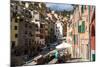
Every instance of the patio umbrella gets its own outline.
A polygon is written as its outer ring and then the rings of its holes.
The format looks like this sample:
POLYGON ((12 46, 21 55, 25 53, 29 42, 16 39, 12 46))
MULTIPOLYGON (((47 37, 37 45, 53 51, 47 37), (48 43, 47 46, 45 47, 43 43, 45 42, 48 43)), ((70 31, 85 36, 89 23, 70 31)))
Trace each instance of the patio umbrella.
POLYGON ((71 47, 71 44, 69 44, 65 42, 61 43, 60 45, 56 46, 56 49, 62 49, 71 47))

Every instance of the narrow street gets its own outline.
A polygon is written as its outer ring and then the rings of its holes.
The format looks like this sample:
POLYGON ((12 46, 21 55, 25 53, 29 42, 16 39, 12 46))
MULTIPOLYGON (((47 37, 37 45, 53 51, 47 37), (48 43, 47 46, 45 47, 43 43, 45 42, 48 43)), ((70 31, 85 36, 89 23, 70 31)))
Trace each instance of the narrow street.
POLYGON ((77 62, 81 62, 95 60, 95 20, 94 22, 95 16, 94 18, 95 10, 94 12, 95 7, 94 6, 86 5, 81 5, 57 3, 52 3, 36 2, 32 2, 12 1, 11 4, 11 38, 11 56, 12 54, 11 60, 12 66, 21 65, 36 65, 51 64, 66 63, 77 62))
MULTIPOLYGON (((46 48, 39 54, 42 55, 43 57, 51 54, 54 53, 55 48, 58 44, 57 43, 57 42, 53 43, 49 46, 49 50, 48 48, 46 48), (50 52, 50 48, 51 46, 52 50, 50 52), (53 46, 54 48, 52 48, 53 46)), ((36 65, 38 63, 34 61, 35 58, 27 62, 25 62, 27 63, 23 65, 36 65)), ((36 56, 37 57, 40 55, 36 56)))
MULTIPOLYGON (((81 62, 85 62, 90 61, 85 59, 79 58, 69 58, 66 60, 65 60, 62 62, 62 60, 58 61, 59 59, 52 58, 50 61, 46 62, 44 60, 44 64, 50 64, 61 63, 68 63, 81 62)), ((45 50, 40 53, 40 55, 36 56, 35 58, 27 62, 25 63, 27 64, 23 64, 27 66, 30 65, 38 65, 38 64, 34 59, 37 57, 39 59, 38 56, 39 58, 41 54, 41 56, 43 57, 49 55, 53 55, 55 51, 55 48, 50 51, 48 51, 47 47, 45 50)), ((56 42, 52 44, 51 44, 50 48, 52 46, 53 47, 55 47, 60 44, 56 44, 58 43, 56 42)), ((40 60, 43 59, 43 58, 40 59, 40 60)), ((63 52, 63 51, 62 50, 62 52, 63 52)), ((46 57, 45 58, 46 60, 46 57)))

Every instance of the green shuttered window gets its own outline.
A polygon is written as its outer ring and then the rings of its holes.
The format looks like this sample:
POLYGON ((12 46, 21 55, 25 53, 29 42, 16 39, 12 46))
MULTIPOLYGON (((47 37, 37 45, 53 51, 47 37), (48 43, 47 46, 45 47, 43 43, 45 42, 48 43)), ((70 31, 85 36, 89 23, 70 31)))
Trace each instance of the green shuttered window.
POLYGON ((78 32, 80 33, 84 33, 85 31, 85 20, 84 22, 83 20, 81 25, 78 25, 78 32))
POLYGON ((82 21, 82 25, 81 29, 82 31, 80 32, 84 33, 85 31, 85 21, 82 21))
POLYGON ((84 12, 84 6, 82 4, 81 10, 83 14, 84 12))
POLYGON ((76 35, 73 36, 74 44, 77 44, 78 42, 78 36, 76 35))

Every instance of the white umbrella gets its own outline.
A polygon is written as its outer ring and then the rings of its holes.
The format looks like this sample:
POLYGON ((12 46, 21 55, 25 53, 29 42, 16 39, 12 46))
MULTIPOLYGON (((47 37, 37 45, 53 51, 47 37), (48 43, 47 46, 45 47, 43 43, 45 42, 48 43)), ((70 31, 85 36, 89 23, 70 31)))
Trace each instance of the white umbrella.
POLYGON ((62 49, 71 47, 71 44, 69 44, 64 42, 59 45, 55 47, 57 48, 55 49, 62 49))

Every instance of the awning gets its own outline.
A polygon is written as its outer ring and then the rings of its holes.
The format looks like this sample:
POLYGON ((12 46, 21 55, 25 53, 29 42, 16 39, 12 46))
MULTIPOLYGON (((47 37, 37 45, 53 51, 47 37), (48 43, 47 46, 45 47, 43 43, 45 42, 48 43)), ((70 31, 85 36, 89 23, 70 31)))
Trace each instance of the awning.
POLYGON ((71 44, 69 44, 65 42, 61 43, 60 45, 56 46, 56 49, 62 49, 71 47, 71 44))

